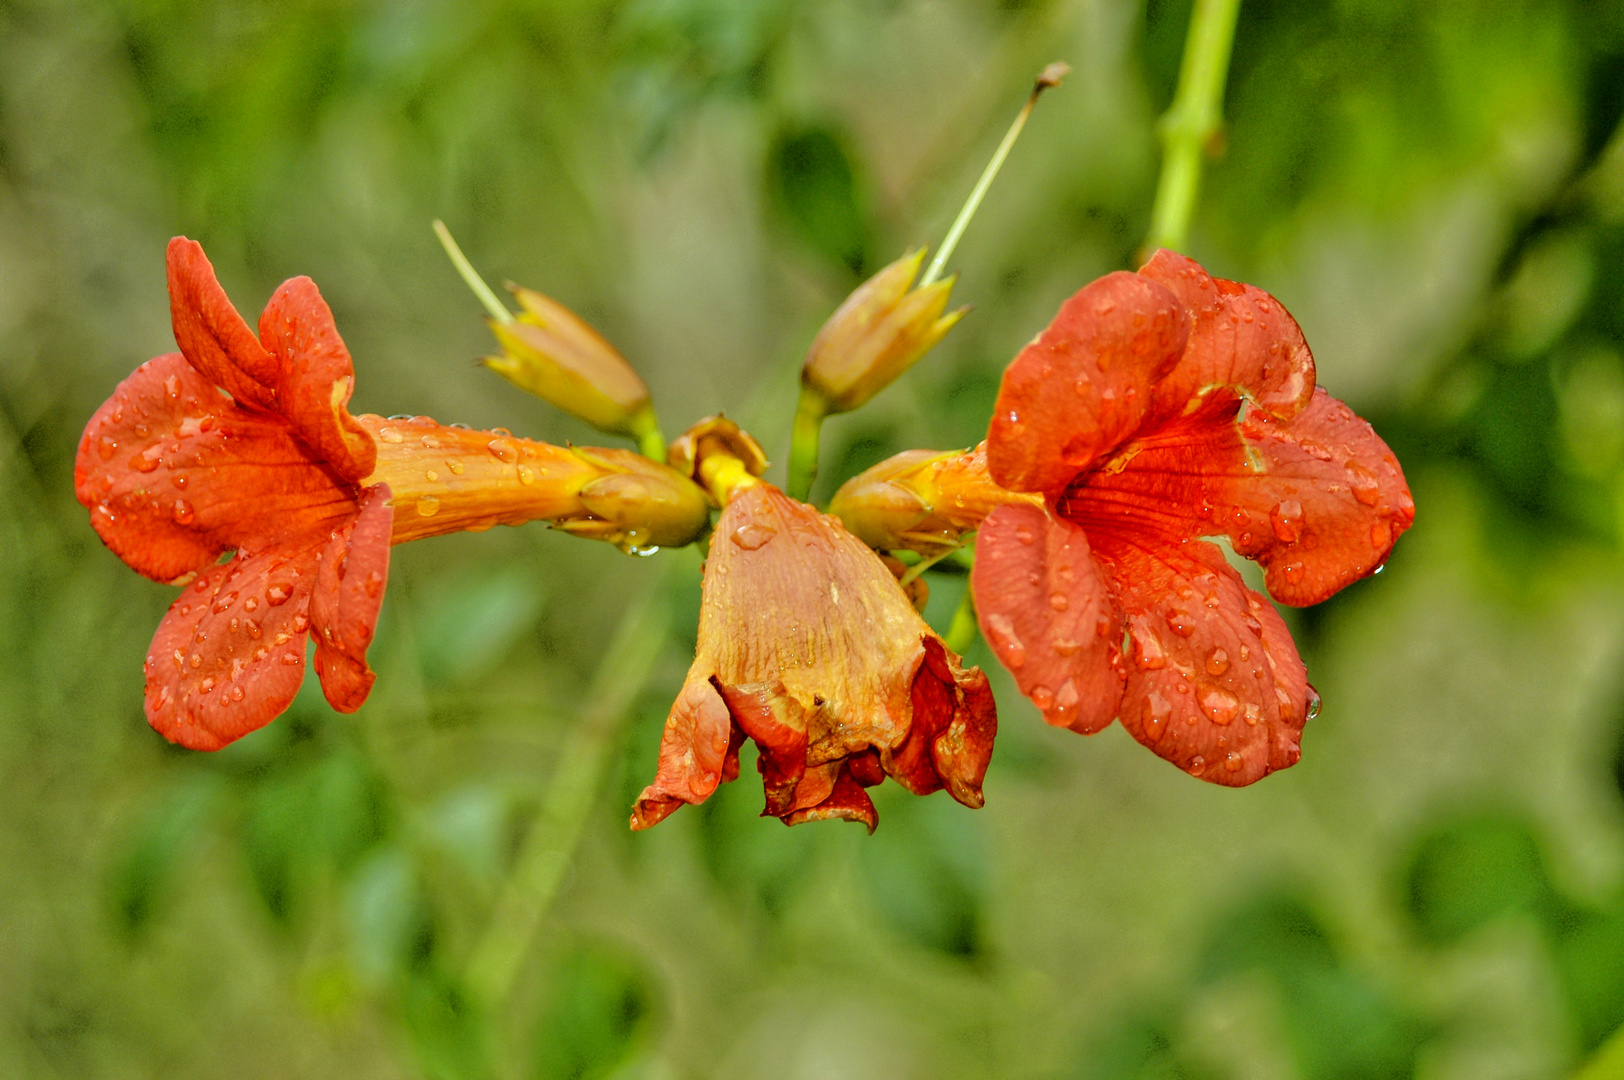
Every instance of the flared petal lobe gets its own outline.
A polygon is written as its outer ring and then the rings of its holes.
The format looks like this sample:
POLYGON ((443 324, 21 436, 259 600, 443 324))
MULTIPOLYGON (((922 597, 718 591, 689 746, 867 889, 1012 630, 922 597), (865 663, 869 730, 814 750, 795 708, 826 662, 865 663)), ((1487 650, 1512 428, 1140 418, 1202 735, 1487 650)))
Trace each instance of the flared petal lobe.
POLYGON ((372 642, 388 576, 390 540, 394 513, 388 486, 378 485, 362 491, 357 515, 334 531, 320 555, 311 615, 316 636, 315 667, 326 697, 335 710, 351 714, 364 703, 375 678, 366 661, 366 652, 372 642))
POLYGON ((664 733, 658 776, 640 798, 633 819, 634 829, 650 826, 684 802, 702 802, 724 778, 745 736, 757 743, 769 814, 791 823, 835 816, 875 823, 872 805, 861 790, 890 776, 920 795, 945 787, 961 803, 981 805, 981 785, 996 729, 996 715, 984 675, 944 650, 879 558, 832 519, 760 482, 736 492, 718 523, 706 566, 696 659, 664 733))
POLYGON ((106 545, 134 570, 166 583, 211 566, 221 553, 237 548, 259 551, 326 531, 356 510, 351 487, 335 479, 275 415, 238 408, 179 354, 166 354, 144 364, 125 380, 90 420, 79 446, 75 472, 76 496, 91 512, 92 524, 106 545))
POLYGON ((1190 316, 1170 291, 1140 275, 1119 271, 1094 281, 1065 302, 1054 321, 1006 368, 989 430, 988 463, 992 479, 1010 491, 1054 493, 1067 485, 1079 472, 1092 467, 1138 428, 1150 403, 1152 388, 1179 360, 1190 332, 1190 316))
POLYGON ((988 644, 1015 679, 1019 689, 1039 707, 1048 723, 1087 734, 1103 729, 1115 718, 1124 690, 1120 651, 1121 623, 1115 601, 1095 560, 1083 528, 1053 517, 1042 507, 1010 505, 998 508, 985 520, 977 538, 977 554, 971 581, 979 616, 988 644))
POLYGON ((184 237, 174 237, 168 245, 167 267, 173 329, 177 346, 200 375, 224 391, 239 404, 272 412, 277 410, 278 362, 257 338, 227 297, 200 245, 184 237))
POLYGON ((1127 677, 1120 720, 1136 739, 1187 772, 1215 783, 1239 787, 1298 761, 1299 737, 1307 717, 1307 683, 1303 665, 1279 616, 1267 600, 1248 590, 1217 548, 1205 542, 1150 548, 1112 537, 1096 537, 1095 551, 1121 607, 1128 640, 1127 677))
POLYGON ((312 280, 302 276, 285 281, 272 296, 259 320, 260 339, 276 359, 277 406, 299 439, 309 447, 313 454, 346 481, 357 483, 373 471, 376 455, 374 441, 347 409, 354 385, 353 362, 335 326, 330 309, 312 280))

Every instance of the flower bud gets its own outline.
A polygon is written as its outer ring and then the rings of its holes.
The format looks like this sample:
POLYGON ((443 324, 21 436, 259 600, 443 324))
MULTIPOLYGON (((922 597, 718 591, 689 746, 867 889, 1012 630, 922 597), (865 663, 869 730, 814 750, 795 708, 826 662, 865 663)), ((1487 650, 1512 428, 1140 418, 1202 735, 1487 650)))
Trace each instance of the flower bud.
POLYGON ((721 415, 700 420, 670 444, 667 455, 669 465, 685 477, 691 477, 705 487, 716 506, 725 506, 735 491, 751 485, 765 472, 768 462, 758 442, 735 423, 721 415))
POLYGON ((860 285, 824 324, 808 351, 802 374, 802 385, 820 398, 826 415, 856 409, 906 371, 945 335, 968 309, 962 308, 944 315, 954 280, 950 278, 918 288, 911 288, 925 255, 924 249, 903 256, 860 285))
POLYGON ((830 512, 841 519, 852 533, 873 548, 884 550, 910 549, 930 557, 960 544, 965 533, 974 532, 993 507, 1012 502, 1042 503, 1039 497, 1008 492, 993 483, 987 471, 985 443, 971 450, 956 452, 912 450, 895 455, 844 483, 830 503, 830 512))
POLYGON ((656 429, 657 423, 647 387, 620 353, 572 311, 539 292, 518 286, 509 286, 523 310, 512 322, 491 321, 490 325, 504 353, 483 358, 483 364, 521 388, 544 399, 607 433, 639 438, 656 429))
MULTIPOLYGON (((710 507, 703 489, 668 466, 650 460, 635 452, 621 449, 575 448, 575 455, 605 470, 606 474, 583 485, 577 494, 582 505, 622 538, 621 544, 629 549, 682 546, 694 541, 708 525, 710 507)), ((588 523, 564 523, 562 527, 581 533, 588 523)))

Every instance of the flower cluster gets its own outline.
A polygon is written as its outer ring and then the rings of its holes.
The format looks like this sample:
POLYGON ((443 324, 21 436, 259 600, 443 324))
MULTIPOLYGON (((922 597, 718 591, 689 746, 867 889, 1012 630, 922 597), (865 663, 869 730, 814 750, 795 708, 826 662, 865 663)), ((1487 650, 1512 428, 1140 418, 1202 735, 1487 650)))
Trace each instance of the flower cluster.
MULTIPOLYGON (((631 824, 644 829, 737 776, 744 740, 756 743, 768 814, 791 824, 830 817, 877 823, 866 789, 889 777, 916 795, 938 791, 978 808, 998 723, 987 676, 955 655, 922 619, 884 550, 940 557, 977 536, 971 591, 989 647, 1050 723, 1089 734, 1118 718, 1137 739, 1190 774, 1240 786, 1293 763, 1316 700, 1283 619, 1205 537, 1219 536, 1264 567, 1268 592, 1286 604, 1313 604, 1380 567, 1415 511, 1397 461, 1367 424, 1316 386, 1313 360, 1296 322, 1262 290, 1211 277, 1190 259, 1161 250, 1138 273, 1113 273, 1083 288, 1007 369, 984 444, 965 452, 908 451, 847 482, 825 515, 760 479, 768 463, 753 439, 721 417, 701 422, 666 449, 644 384, 611 346, 557 302, 520 289, 521 317, 493 324, 504 353, 489 365, 607 431, 636 438, 648 456, 626 450, 560 447, 429 420, 350 414, 354 367, 318 289, 305 277, 282 284, 252 331, 228 301, 199 245, 179 237, 168 248, 169 290, 178 351, 142 364, 91 419, 78 449, 75 490, 105 544, 140 574, 184 588, 160 624, 146 660, 146 716, 163 736, 194 749, 214 750, 267 723, 287 707, 302 681, 309 637, 324 694, 340 712, 359 708, 375 680, 366 660, 387 585, 390 545, 446 533, 537 520, 634 551, 710 538, 695 659, 665 725, 656 777, 637 801, 631 824)), ((917 360, 960 316, 944 313, 949 283, 911 288, 921 257, 907 255, 860 288, 820 332, 802 373, 817 416, 858 405, 917 360)))

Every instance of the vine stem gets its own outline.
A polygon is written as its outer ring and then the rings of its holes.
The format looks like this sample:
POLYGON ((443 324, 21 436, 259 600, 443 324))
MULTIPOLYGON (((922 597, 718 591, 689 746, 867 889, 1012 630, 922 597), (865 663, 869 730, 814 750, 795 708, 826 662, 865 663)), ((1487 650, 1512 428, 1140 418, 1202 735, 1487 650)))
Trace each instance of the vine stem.
POLYGON ((966 579, 964 591, 943 640, 948 649, 962 658, 977 638, 978 627, 972 589, 969 580, 966 579))
POLYGON ((822 424, 826 411, 820 396, 803 385, 800 395, 793 425, 785 491, 792 498, 806 502, 817 473, 822 424))
POLYGON ((1178 250, 1185 245, 1200 185, 1202 158, 1222 129, 1222 105, 1240 0, 1195 0, 1173 103, 1158 125, 1165 151, 1146 244, 1148 249, 1163 247, 1178 250))
POLYGON ((668 637, 669 609, 664 578, 639 593, 626 610, 594 676, 588 698, 564 746, 535 819, 495 903, 489 923, 475 945, 464 973, 464 984, 475 999, 487 1005, 499 1004, 508 995, 545 915, 558 892, 600 791, 622 722, 655 669, 668 637))
POLYGON ((446 253, 469 288, 498 322, 506 323, 514 321, 514 315, 498 298, 478 273, 462 251, 443 221, 436 219, 433 223, 433 228, 446 253))

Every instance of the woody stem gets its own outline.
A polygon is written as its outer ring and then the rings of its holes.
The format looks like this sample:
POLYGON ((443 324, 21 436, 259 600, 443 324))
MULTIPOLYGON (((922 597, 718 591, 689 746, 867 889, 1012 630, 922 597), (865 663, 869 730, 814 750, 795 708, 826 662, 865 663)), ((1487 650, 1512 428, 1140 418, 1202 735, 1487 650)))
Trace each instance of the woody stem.
POLYGON ((654 670, 666 642, 669 613, 662 583, 640 593, 625 613, 593 679, 586 703, 563 749, 532 827, 496 902, 490 922, 476 944, 463 977, 475 999, 487 1005, 499 1004, 511 989, 546 912, 557 892, 596 800, 615 745, 618 727, 654 670))
POLYGON ((1222 128, 1221 110, 1240 0, 1195 0, 1174 101, 1159 125, 1164 148, 1164 157, 1146 245, 1150 249, 1162 247, 1178 250, 1185 245, 1200 185, 1202 158, 1222 128))

